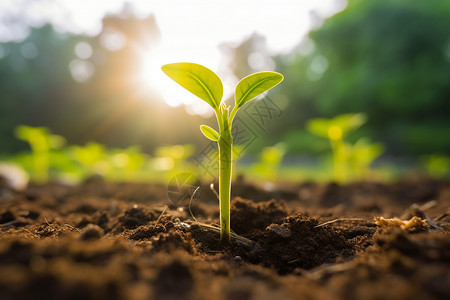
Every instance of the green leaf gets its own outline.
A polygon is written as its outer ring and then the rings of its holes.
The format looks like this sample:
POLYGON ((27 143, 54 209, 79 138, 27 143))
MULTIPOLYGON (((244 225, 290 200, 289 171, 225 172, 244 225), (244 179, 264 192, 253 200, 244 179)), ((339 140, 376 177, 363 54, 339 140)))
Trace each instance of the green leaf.
POLYGON ((307 126, 306 126, 309 131, 318 136, 324 138, 328 139, 329 138, 328 133, 330 126, 330 122, 328 119, 320 118, 316 118, 308 121, 307 126))
POLYGON ((350 132, 357 129, 365 123, 367 119, 366 115, 362 113, 357 113, 355 114, 345 114, 339 115, 331 119, 317 118, 309 120, 307 124, 307 127, 309 131, 318 136, 325 138, 329 138, 333 139, 332 136, 335 136, 339 138, 343 138, 350 132))
POLYGON ((238 108, 262 93, 272 88, 278 84, 282 81, 284 77, 280 73, 272 72, 260 72, 249 75, 240 80, 236 87, 235 93, 235 97, 236 105, 238 108))
POLYGON ((332 119, 333 124, 338 126, 341 127, 344 133, 345 134, 356 129, 357 129, 363 125, 367 120, 367 116, 363 113, 356 113, 354 114, 345 114, 339 115, 332 119))
POLYGON ((195 95, 205 101, 214 109, 218 109, 220 103, 223 95, 223 84, 219 77, 211 70, 201 65, 193 63, 174 63, 170 64, 167 64, 161 67, 162 71, 180 85, 195 95))
POLYGON ((212 128, 206 125, 201 125, 200 128, 201 132, 203 133, 205 137, 213 141, 218 141, 219 139, 219 134, 212 128))

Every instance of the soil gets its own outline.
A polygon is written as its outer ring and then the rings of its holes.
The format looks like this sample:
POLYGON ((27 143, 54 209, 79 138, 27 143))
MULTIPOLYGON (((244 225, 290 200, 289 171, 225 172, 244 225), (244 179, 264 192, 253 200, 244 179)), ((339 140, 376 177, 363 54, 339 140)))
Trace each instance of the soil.
POLYGON ((165 186, 153 184, 121 184, 92 180, 77 186, 68 186, 60 184, 32 185, 22 191, 14 191, 4 185, 0 189, 0 299, 125 299, 129 300, 158 299, 372 299, 450 299, 450 181, 410 180, 388 184, 363 182, 345 185, 308 183, 267 185, 270 191, 241 178, 234 185, 231 206, 231 226, 234 232, 231 245, 225 247, 219 243, 219 233, 216 227, 219 217, 217 198, 207 185, 201 187, 195 199, 170 200, 165 186), (376 226, 374 217, 409 219, 414 216, 426 221, 425 225, 406 229, 376 226))

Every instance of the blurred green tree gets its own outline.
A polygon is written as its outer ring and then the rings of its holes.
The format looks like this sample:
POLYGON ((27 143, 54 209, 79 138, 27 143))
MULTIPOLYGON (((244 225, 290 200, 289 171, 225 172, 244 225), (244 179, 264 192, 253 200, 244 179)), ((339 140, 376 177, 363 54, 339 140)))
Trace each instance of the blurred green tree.
MULTIPOLYGON (((0 89, 2 97, 0 104, 0 132, 2 140, 2 152, 9 152, 14 151, 21 147, 14 137, 14 128, 20 124, 36 124, 40 120, 48 118, 62 105, 67 104, 68 97, 60 97, 63 91, 70 95, 70 88, 68 84, 71 80, 70 75, 66 70, 70 60, 68 53, 72 52, 74 40, 67 40, 62 36, 54 32, 50 26, 46 25, 38 29, 34 29, 24 41, 0 44, 0 51, 3 55, 0 60, 0 89), (48 109, 53 99, 61 100, 54 109, 48 109)), ((49 119, 58 119, 55 116, 49 119)))
MULTIPOLYGON (((102 31, 96 36, 73 35, 56 32, 50 24, 38 28, 30 27, 28 36, 21 40, 8 42, 0 44, 0 153, 14 153, 27 148, 26 144, 14 138, 14 128, 22 124, 48 127, 54 132, 65 137, 69 144, 83 145, 91 140, 111 147, 125 147, 138 144, 147 152, 163 144, 191 143, 202 140, 201 134, 197 134, 200 116, 187 118, 184 107, 172 108, 167 105, 154 89, 148 88, 138 78, 142 62, 142 55, 148 55, 158 42, 160 34, 154 17, 138 18, 132 15, 104 17, 102 31), (153 130, 165 126, 168 117, 181 130, 175 131, 153 130)), ((17 21, 26 24, 26 19, 17 21)))
POLYGON ((438 0, 421 1, 399 0, 350 0, 346 9, 324 21, 323 25, 309 34, 309 38, 304 40, 290 56, 281 56, 276 59, 280 72, 286 75, 286 82, 283 91, 290 101, 288 110, 292 112, 277 125, 294 129, 302 126, 308 118, 319 116, 331 117, 339 114, 353 112, 364 112, 368 117, 369 121, 365 127, 365 133, 371 135, 372 139, 384 142, 389 153, 416 155, 427 153, 450 153, 450 40, 450 2, 438 0))

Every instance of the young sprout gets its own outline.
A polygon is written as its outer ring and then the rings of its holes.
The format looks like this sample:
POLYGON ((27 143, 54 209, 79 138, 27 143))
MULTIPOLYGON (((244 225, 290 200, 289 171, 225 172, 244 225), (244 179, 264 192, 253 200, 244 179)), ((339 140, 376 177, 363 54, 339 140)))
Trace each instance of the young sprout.
POLYGON ((347 135, 350 132, 357 129, 365 123, 367 119, 366 115, 362 113, 357 113, 355 114, 345 114, 339 115, 331 119, 318 118, 309 120, 307 127, 310 132, 318 136, 329 140, 332 151, 334 168, 333 169, 333 177, 336 182, 342 183, 347 180, 347 165, 351 152, 351 146, 344 141, 344 139, 347 135))
POLYGON ((384 151, 384 146, 380 143, 372 143, 366 138, 360 138, 356 143, 352 145, 351 158, 350 158, 355 174, 360 178, 364 178, 369 179, 372 172, 370 168, 375 159, 379 157, 384 151))
POLYGON ((205 125, 201 125, 200 129, 205 136, 210 140, 218 142, 219 152, 219 191, 220 213, 220 225, 221 229, 220 234, 221 243, 226 244, 230 244, 230 201, 232 166, 232 152, 233 138, 231 133, 232 123, 237 111, 246 103, 280 83, 284 79, 281 74, 274 72, 260 72, 252 74, 240 80, 235 89, 235 104, 233 108, 226 106, 222 100, 223 94, 223 85, 221 79, 212 71, 201 65, 193 63, 173 63, 162 66, 162 71, 180 85, 210 105, 214 111, 218 122, 219 132, 210 127, 205 125))
POLYGON ((57 135, 51 134, 50 130, 44 127, 32 127, 24 125, 20 125, 15 130, 15 134, 17 138, 26 142, 29 143, 31 150, 31 162, 32 178, 39 183, 44 183, 48 181, 49 177, 50 160, 51 158, 52 150, 60 149, 64 146, 66 142, 64 138, 57 135))
POLYGON ((430 155, 422 157, 421 160, 422 165, 424 166, 428 174, 429 175, 434 178, 445 178, 447 174, 448 176, 450 173, 450 157, 441 155, 433 154, 434 155, 430 155))
POLYGON ((275 180, 278 178, 278 174, 279 168, 285 154, 285 148, 283 144, 279 143, 278 145, 265 147, 262 151, 260 157, 260 161, 253 165, 254 172, 259 176, 266 180, 275 180))

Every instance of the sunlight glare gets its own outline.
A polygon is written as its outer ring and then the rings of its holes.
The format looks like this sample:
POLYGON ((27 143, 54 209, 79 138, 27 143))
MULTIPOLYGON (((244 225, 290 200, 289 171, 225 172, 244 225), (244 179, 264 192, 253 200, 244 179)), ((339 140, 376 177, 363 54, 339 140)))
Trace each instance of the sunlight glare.
POLYGON ((187 91, 164 74, 161 68, 164 64, 176 62, 181 62, 187 60, 176 60, 167 50, 165 51, 161 46, 150 50, 140 52, 139 58, 141 61, 139 79, 140 84, 145 87, 146 92, 151 96, 150 94, 155 92, 159 94, 166 103, 172 107, 176 107, 184 104, 188 113, 193 114, 198 114, 207 117, 212 114, 211 108, 203 101, 187 91))
MULTIPOLYGON (((163 64, 178 62, 193 62, 201 64, 216 72, 224 83, 224 99, 230 99, 237 81, 228 65, 229 59, 220 48, 220 44, 238 45, 255 33, 264 37, 268 52, 263 55, 273 55, 287 53, 304 39, 309 29, 319 25, 322 19, 344 9, 347 0, 304 0, 300 1, 284 0, 275 1, 269 0, 220 0, 216 1, 204 0, 169 0, 165 1, 149 0, 90 0, 26 1, 18 5, 16 0, 1 0, 0 5, 0 17, 6 14, 25 20, 24 26, 11 28, 0 25, 0 41, 19 40, 29 32, 28 25, 35 27, 48 23, 52 24, 57 32, 68 32, 93 36, 102 32, 102 18, 107 14, 118 15, 125 7, 140 19, 154 14, 161 36, 160 48, 155 49, 153 44, 149 49, 139 49, 136 62, 141 69, 137 82, 139 91, 144 88, 160 95, 171 106, 188 105, 188 112, 201 111, 209 111, 203 102, 167 78, 160 68, 163 64)), ((110 51, 118 51, 127 45, 127 37, 105 27, 100 39, 101 46, 110 51)), ((91 67, 76 60, 71 67, 72 75, 80 81, 86 80, 92 72, 91 67)), ((256 70, 273 68, 274 64, 271 60, 264 61, 260 53, 256 52, 249 57, 248 63, 256 70)), ((84 44, 76 50, 80 61, 90 55, 89 49, 84 44)), ((14 65, 17 70, 23 68, 24 62, 17 61, 14 65)))
MULTIPOLYGON (((204 114, 211 111, 203 101, 188 92, 170 79, 159 68, 166 63, 183 62, 193 62, 202 64, 218 74, 224 83, 224 100, 232 97, 237 80, 227 65, 228 58, 220 49, 219 44, 226 42, 232 42, 237 45, 257 31, 266 38, 267 47, 272 55, 288 51, 304 37, 312 23, 310 12, 315 9, 321 9, 325 15, 331 14, 337 10, 336 3, 344 3, 344 0, 328 0, 299 2, 283 0, 276 4, 269 0, 249 0, 248 2, 228 1, 211 2, 202 0, 195 1, 195 10, 192 10, 193 4, 182 0, 174 0, 170 2, 178 9, 168 9, 168 4, 160 1, 132 1, 136 11, 144 16, 150 13, 154 14, 156 21, 161 32, 161 39, 158 50, 144 51, 142 57, 141 82, 157 91, 170 106, 186 105, 189 113, 204 114), (188 18, 185 11, 191 11, 188 18), (236 10, 237 5, 243 9, 236 10), (287 19, 291 24, 286 26, 287 19), (243 13, 249 11, 253 13, 243 13)), ((256 53, 249 58, 249 63, 258 71, 263 70, 272 70, 275 63, 271 60, 264 60, 256 53)), ((227 105, 232 105, 231 101, 227 101, 227 105)))

